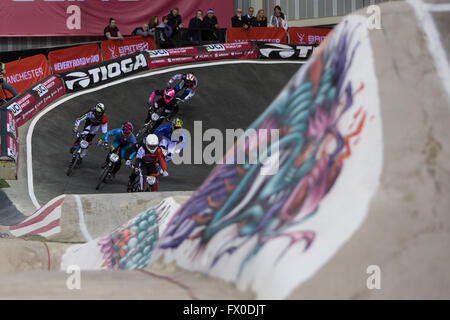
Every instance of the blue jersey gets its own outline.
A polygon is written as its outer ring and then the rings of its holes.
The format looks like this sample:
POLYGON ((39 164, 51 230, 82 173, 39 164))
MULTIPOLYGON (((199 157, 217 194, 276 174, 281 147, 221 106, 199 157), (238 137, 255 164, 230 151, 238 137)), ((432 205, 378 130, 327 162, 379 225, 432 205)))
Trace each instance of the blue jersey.
POLYGON ((171 140, 171 136, 173 131, 172 128, 174 125, 171 123, 163 125, 162 125, 157 128, 154 132, 154 134, 158 136, 160 135, 167 138, 169 140, 171 140))
POLYGON ((115 140, 113 141, 112 146, 116 149, 120 147, 121 149, 120 155, 121 159, 123 159, 126 151, 131 147, 135 145, 136 145, 137 141, 133 133, 129 136, 129 138, 125 140, 122 133, 122 129, 121 128, 117 128, 112 130, 107 133, 105 138, 105 142, 108 142, 111 136, 115 140))

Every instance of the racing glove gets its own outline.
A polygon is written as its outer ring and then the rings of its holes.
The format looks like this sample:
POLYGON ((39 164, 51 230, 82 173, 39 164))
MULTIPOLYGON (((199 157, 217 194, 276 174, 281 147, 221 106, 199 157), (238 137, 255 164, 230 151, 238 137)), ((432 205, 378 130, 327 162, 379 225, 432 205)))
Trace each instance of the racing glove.
POLYGON ((162 173, 164 177, 167 177, 169 175, 167 171, 163 171, 163 173, 162 173))

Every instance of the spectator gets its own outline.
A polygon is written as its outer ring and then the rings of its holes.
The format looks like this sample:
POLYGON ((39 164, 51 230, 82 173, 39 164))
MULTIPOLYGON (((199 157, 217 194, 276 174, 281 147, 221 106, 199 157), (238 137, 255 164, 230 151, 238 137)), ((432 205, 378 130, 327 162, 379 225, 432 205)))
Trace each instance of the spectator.
POLYGON ((156 29, 159 24, 159 20, 157 16, 152 16, 149 21, 149 34, 153 37, 154 37, 156 29))
POLYGON ((245 22, 245 20, 243 16, 242 15, 242 10, 241 8, 237 8, 236 13, 236 15, 231 18, 232 26, 233 27, 243 27, 244 29, 248 29, 249 27, 245 22))
POLYGON ((107 40, 123 40, 123 37, 120 32, 117 26, 116 25, 116 21, 114 18, 110 18, 109 23, 109 24, 104 30, 104 35, 107 40))
POLYGON ((271 17, 269 26, 272 27, 282 27, 286 30, 288 29, 287 20, 287 19, 284 14, 284 13, 281 12, 281 7, 277 5, 277 6, 274 7, 274 13, 271 17))
POLYGON ((162 22, 156 27, 161 30, 159 31, 161 32, 160 43, 161 47, 167 48, 172 45, 171 44, 171 38, 173 31, 172 27, 168 24, 168 20, 169 21, 167 16, 162 16, 162 22))
POLYGON ((203 26, 203 11, 201 10, 197 10, 196 12, 196 16, 191 19, 189 25, 189 29, 188 36, 191 41, 197 41, 199 40, 200 30, 203 26))
POLYGON ((133 30, 132 35, 140 35, 145 37, 147 36, 151 36, 149 26, 146 22, 142 27, 137 27, 137 28, 133 30))
POLYGON ((217 37, 215 33, 218 27, 218 22, 217 18, 214 14, 214 13, 213 9, 209 9, 207 12, 207 16, 203 19, 203 28, 205 28, 209 30, 204 30, 202 37, 203 40, 209 40, 209 41, 213 40, 217 40, 217 37))
POLYGON ((255 19, 254 18, 252 26, 255 27, 267 27, 267 18, 264 14, 264 10, 263 9, 259 9, 255 19))
POLYGON ((254 9, 253 7, 249 7, 248 12, 244 17, 244 21, 249 27, 253 25, 253 24, 256 19, 253 14, 254 13, 254 9))
POLYGON ((6 77, 6 71, 5 64, 1 62, 0 63, 0 87, 5 90, 9 91, 12 95, 13 97, 18 95, 17 91, 8 83, 4 77, 5 75, 6 77))
POLYGON ((168 24, 172 29, 172 36, 174 36, 179 33, 179 31, 182 27, 183 29, 182 18, 180 14, 179 16, 179 9, 177 8, 175 8, 171 10, 167 17, 168 19, 168 24))

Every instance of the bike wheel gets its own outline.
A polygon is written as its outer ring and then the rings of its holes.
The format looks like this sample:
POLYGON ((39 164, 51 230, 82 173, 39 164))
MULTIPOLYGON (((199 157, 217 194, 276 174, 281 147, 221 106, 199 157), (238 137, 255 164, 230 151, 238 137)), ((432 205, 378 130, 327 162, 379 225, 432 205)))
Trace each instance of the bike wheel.
POLYGON ((72 162, 69 167, 68 167, 66 171, 66 175, 69 176, 73 173, 74 168, 75 168, 79 161, 79 156, 78 154, 74 156, 72 162))
POLYGON ((97 190, 99 189, 101 185, 104 181, 106 177, 109 172, 109 166, 106 166, 103 170, 100 176, 97 184, 96 189, 97 190))

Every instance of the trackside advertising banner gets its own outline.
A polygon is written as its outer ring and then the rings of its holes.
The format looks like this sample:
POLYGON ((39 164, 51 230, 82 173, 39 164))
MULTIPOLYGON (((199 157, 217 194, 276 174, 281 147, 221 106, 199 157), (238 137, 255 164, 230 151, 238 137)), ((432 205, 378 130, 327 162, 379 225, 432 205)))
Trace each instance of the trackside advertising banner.
POLYGON ((0 160, 14 160, 16 163, 18 159, 18 155, 17 151, 18 149, 17 134, 17 129, 14 117, 8 110, 4 109, 0 109, 0 160))
POLYGON ((152 50, 156 48, 152 37, 134 36, 132 37, 127 37, 122 40, 106 40, 101 42, 101 47, 103 54, 104 60, 109 60, 113 59, 134 53, 140 51, 152 50))
POLYGON ((212 60, 233 59, 256 59, 258 55, 256 45, 248 42, 244 42, 242 43, 229 43, 215 44, 192 47, 169 49, 152 50, 147 52, 150 58, 150 68, 158 68, 183 63, 212 60))
POLYGON ((6 108, 13 114, 18 128, 19 127, 29 120, 34 115, 52 102, 59 98, 65 93, 65 89, 62 80, 56 76, 51 75, 33 86, 7 104, 6 108))
POLYGON ((103 59, 98 44, 89 44, 87 45, 79 46, 57 50, 51 51, 49 52, 48 57, 50 65, 54 73, 60 73, 71 70, 87 66, 98 63, 103 61, 103 59))
POLYGON ((259 41, 264 42, 287 43, 287 34, 284 28, 278 27, 256 27, 245 30, 242 28, 228 28, 226 32, 227 40, 228 43, 236 42, 259 41))
MULTIPOLYGON (((19 93, 23 92, 29 88, 29 87, 48 76, 51 74, 49 66, 46 58, 42 53, 37 55, 6 63, 5 66, 6 74, 5 78, 9 84, 13 86, 15 90, 19 93)), ((8 93, 8 97, 13 96, 8 93)))
POLYGON ((104 28, 109 24, 110 17, 115 18, 119 29, 122 35, 130 35, 134 29, 148 22, 151 16, 161 17, 167 15, 174 8, 178 8, 184 26, 188 27, 190 19, 195 16, 195 11, 199 9, 203 10, 205 15, 208 8, 213 8, 218 19, 219 28, 230 27, 234 3, 230 0, 150 0, 13 0, 0 0, 0 36, 94 36, 103 35, 104 28))
POLYGON ((319 44, 325 39, 332 29, 322 28, 298 27, 290 27, 288 32, 289 34, 289 44, 305 44, 310 45, 315 44, 319 44))
POLYGON ((312 54, 314 50, 317 45, 294 45, 288 44, 268 43, 264 43, 258 42, 257 44, 259 53, 258 58, 263 59, 277 59, 300 60, 307 60, 312 54))
POLYGON ((67 93, 92 87, 119 79, 148 69, 147 56, 146 52, 138 52, 133 54, 119 58, 107 61, 87 67, 68 72, 62 73, 61 75, 64 81, 67 93))

